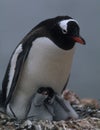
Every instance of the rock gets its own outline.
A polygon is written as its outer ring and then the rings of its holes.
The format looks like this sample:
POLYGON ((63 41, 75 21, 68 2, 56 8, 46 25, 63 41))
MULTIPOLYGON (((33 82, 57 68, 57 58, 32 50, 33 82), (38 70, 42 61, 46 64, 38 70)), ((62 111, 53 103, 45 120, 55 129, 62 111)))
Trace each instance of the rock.
POLYGON ((88 116, 88 117, 75 120, 69 119, 71 120, 63 121, 57 121, 59 122, 53 121, 41 121, 43 120, 37 121, 29 121, 31 120, 20 121, 20 122, 10 118, 7 115, 6 117, 4 113, 4 116, 3 113, 0 113, 0 130, 100 130, 100 118, 94 117, 92 117, 88 116), (1 118, 2 117, 4 118, 1 118))
MULTIPOLYGON (((100 109, 99 105, 95 105, 95 102, 94 104, 90 102, 91 103, 87 103, 87 100, 84 104, 83 100, 81 103, 81 100, 78 96, 77 100, 80 102, 76 102, 76 101, 72 103, 74 105, 72 105, 73 107, 79 115, 79 119, 75 120, 77 119, 70 119, 66 121, 47 121, 49 120, 43 121, 42 120, 36 121, 37 120, 30 121, 29 119, 23 120, 18 121, 14 119, 12 119, 7 115, 4 113, 0 112, 0 130, 100 130, 100 109)), ((98 100, 96 103, 97 104, 99 104, 98 100)), ((73 99, 75 99, 74 97, 73 95, 73 99)), ((75 94, 74 94, 75 96, 77 95, 75 94)))

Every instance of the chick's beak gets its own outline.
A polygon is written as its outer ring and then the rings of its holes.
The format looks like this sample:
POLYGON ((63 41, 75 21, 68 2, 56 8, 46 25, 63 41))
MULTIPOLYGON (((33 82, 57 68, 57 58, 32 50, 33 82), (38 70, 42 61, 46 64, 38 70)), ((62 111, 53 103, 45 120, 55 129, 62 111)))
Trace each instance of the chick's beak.
POLYGON ((82 37, 78 36, 72 36, 72 38, 75 42, 85 45, 86 43, 84 39, 82 37))

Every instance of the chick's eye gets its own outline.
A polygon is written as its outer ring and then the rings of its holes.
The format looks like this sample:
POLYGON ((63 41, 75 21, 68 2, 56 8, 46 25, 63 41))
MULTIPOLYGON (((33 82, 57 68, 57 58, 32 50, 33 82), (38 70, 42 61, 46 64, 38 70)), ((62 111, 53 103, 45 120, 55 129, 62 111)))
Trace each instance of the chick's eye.
POLYGON ((64 29, 62 29, 62 32, 63 34, 67 34, 67 31, 64 29))

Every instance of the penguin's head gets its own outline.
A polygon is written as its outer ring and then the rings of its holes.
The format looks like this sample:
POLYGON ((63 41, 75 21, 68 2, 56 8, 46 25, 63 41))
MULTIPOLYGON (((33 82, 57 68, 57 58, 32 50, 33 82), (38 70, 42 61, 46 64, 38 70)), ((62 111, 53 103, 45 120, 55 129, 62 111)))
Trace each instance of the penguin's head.
POLYGON ((76 42, 81 44, 85 44, 85 40, 80 36, 80 28, 78 22, 72 18, 68 16, 57 16, 59 17, 52 18, 44 21, 39 24, 40 27, 41 25, 45 28, 46 32, 50 35, 46 35, 50 37, 48 38, 52 38, 50 39, 59 47, 65 50, 67 50, 72 49, 76 42))
POLYGON ((37 93, 41 94, 48 97, 45 99, 45 103, 49 103, 53 102, 54 98, 54 97, 56 94, 54 90, 50 87, 40 87, 37 91, 37 93))
POLYGON ((50 87, 41 87, 36 91, 39 93, 43 95, 47 95, 52 98, 53 97, 55 93, 53 89, 50 87))

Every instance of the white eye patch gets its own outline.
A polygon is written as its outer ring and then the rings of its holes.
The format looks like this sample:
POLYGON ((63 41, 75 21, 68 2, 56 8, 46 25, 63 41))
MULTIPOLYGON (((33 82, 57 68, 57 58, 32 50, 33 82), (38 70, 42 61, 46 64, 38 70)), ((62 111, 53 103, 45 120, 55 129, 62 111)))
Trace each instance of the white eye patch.
POLYGON ((78 25, 78 22, 76 20, 72 19, 67 19, 69 20, 64 20, 59 22, 59 25, 61 29, 67 32, 68 21, 69 22, 73 21, 76 22, 78 25))

